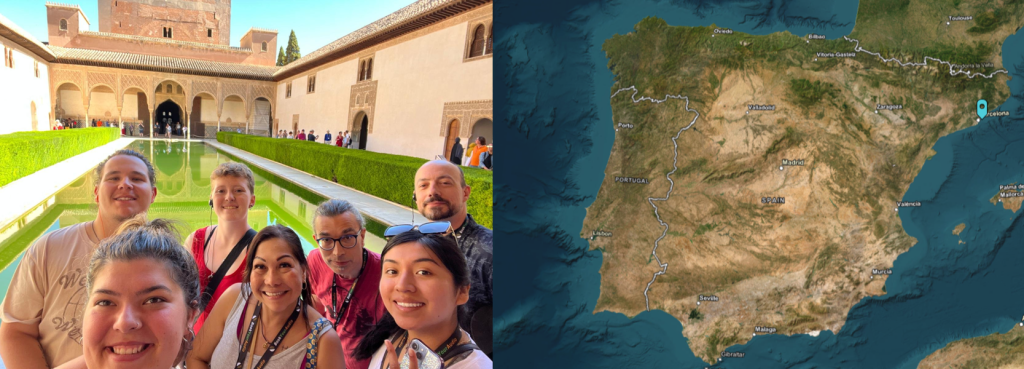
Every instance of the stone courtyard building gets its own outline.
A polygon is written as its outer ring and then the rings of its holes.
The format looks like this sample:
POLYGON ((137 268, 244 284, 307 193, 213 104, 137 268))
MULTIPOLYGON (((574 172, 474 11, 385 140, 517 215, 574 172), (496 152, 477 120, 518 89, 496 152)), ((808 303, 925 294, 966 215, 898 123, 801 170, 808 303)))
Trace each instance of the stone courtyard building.
POLYGON ((456 136, 464 142, 481 135, 492 142, 492 93, 493 3, 489 0, 420 0, 335 41, 283 67, 275 67, 278 31, 251 27, 236 46, 230 46, 230 0, 99 0, 97 31, 89 31, 90 20, 76 4, 46 3, 48 42, 41 43, 0 14, 0 36, 6 63, 0 74, 2 85, 19 87, 0 89, 0 108, 10 120, 0 123, 0 134, 18 131, 51 129, 55 118, 143 125, 146 136, 162 135, 168 126, 178 122, 189 127, 190 136, 213 138, 219 129, 268 136, 279 129, 323 132, 353 131, 354 148, 430 159, 448 152, 456 136))

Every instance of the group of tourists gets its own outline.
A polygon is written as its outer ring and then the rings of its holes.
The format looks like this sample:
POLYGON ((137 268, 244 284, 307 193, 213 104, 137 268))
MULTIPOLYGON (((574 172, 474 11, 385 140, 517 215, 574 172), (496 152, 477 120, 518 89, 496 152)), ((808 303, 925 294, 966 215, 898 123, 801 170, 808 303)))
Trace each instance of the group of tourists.
MULTIPOLYGON (((351 148, 352 142, 351 134, 347 130, 333 137, 329 129, 323 137, 323 143, 329 145, 333 144, 339 147, 351 148)), ((296 136, 294 131, 279 130, 274 137, 278 138, 295 139, 313 142, 317 142, 318 136, 314 134, 314 130, 310 130, 308 134, 303 128, 296 136)))
POLYGON ((418 225, 398 225, 385 229, 386 244, 380 254, 364 248, 366 225, 362 214, 350 201, 330 198, 317 206, 312 226, 317 248, 305 255, 298 235, 288 227, 273 224, 257 231, 249 227, 249 211, 255 204, 253 173, 246 165, 230 162, 219 165, 211 174, 210 206, 218 222, 194 231, 180 244, 175 221, 145 218, 158 192, 151 162, 137 152, 126 149, 115 152, 94 169, 96 219, 48 233, 31 244, 18 265, 0 309, 0 356, 8 368, 168 368, 184 366, 192 368, 432 368, 439 360, 447 368, 491 368, 492 290, 492 231, 476 223, 465 207, 471 191, 460 168, 446 161, 428 161, 416 171, 413 191, 418 211, 432 222, 418 225))
MULTIPOLYGON (((121 122, 121 135, 132 136, 144 136, 144 131, 143 124, 139 122, 121 122)), ((55 119, 54 123, 50 130, 60 130, 78 128, 82 127, 78 121, 70 118, 64 118, 62 119, 55 119)), ((118 123, 114 122, 99 121, 93 120, 93 126, 98 127, 116 127, 118 123)), ((186 133, 188 128, 184 128, 186 133)))
POLYGON ((51 129, 56 130, 90 127, 116 127, 118 123, 110 121, 92 119, 88 125, 81 123, 77 119, 63 118, 61 119, 55 119, 54 123, 51 129))
POLYGON ((448 156, 448 160, 454 164, 479 168, 487 170, 492 170, 493 144, 487 145, 485 137, 479 136, 475 142, 469 144, 464 150, 460 142, 460 138, 456 137, 452 148, 448 156))

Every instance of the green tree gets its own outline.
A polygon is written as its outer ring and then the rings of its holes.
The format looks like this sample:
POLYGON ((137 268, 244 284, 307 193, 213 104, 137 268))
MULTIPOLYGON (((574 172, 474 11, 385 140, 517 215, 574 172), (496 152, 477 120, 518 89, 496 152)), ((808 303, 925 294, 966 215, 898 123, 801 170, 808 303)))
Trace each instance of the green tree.
POLYGON ((283 66, 286 64, 285 61, 285 52, 284 47, 279 47, 279 52, 277 58, 276 66, 283 66))
POLYGON ((285 53, 285 63, 283 64, 288 64, 300 58, 301 56, 300 50, 296 36, 294 30, 292 30, 290 35, 285 53))

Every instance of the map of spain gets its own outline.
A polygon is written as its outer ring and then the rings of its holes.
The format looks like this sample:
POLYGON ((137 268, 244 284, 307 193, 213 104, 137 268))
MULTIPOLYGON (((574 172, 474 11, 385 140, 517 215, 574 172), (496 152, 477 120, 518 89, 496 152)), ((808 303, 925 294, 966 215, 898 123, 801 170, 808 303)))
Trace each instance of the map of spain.
POLYGON ((1017 34, 1024 22, 1024 1, 929 1, 860 1, 852 33, 841 37, 783 32, 755 36, 720 26, 674 26, 653 14, 636 23, 632 32, 615 35, 600 45, 614 80, 606 100, 611 106, 614 140, 600 189, 587 211, 580 235, 602 254, 600 293, 593 313, 616 312, 630 317, 657 309, 680 320, 689 350, 708 365, 759 366, 743 359, 762 354, 775 357, 768 342, 806 342, 805 346, 849 345, 853 351, 888 345, 900 365, 927 368, 1024 364, 1024 308, 1016 282, 995 286, 1003 269, 1020 268, 1021 258, 1024 242, 1010 230, 1021 227, 1021 201, 1024 197, 1022 130, 1024 92, 1013 72, 1024 70, 1024 39, 1017 34), (883 333, 883 320, 921 333, 902 338, 883 333), (1000 333, 980 335, 981 326, 999 327, 1000 333), (936 337, 927 345, 910 344, 919 337, 936 337))

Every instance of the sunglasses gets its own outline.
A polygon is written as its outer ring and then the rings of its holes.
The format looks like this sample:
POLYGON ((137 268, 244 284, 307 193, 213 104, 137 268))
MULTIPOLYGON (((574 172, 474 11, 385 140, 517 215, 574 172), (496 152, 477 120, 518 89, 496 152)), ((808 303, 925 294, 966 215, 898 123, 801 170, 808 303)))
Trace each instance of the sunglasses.
POLYGON ((412 230, 417 230, 424 234, 444 234, 452 230, 450 221, 438 221, 434 222, 424 223, 419 225, 407 224, 391 226, 386 229, 384 233, 384 238, 388 239, 402 233, 412 230))

